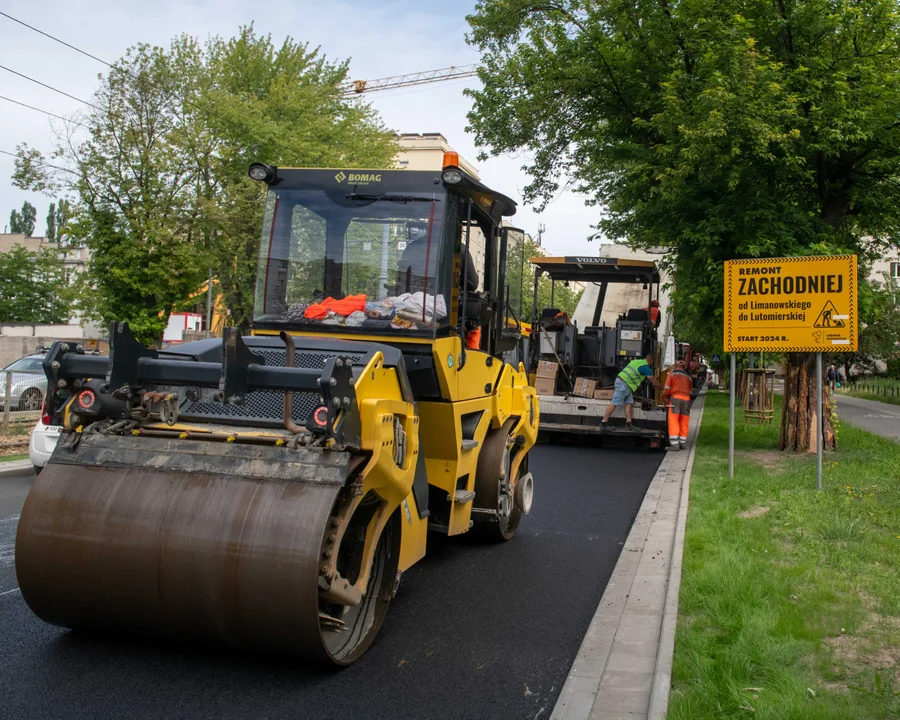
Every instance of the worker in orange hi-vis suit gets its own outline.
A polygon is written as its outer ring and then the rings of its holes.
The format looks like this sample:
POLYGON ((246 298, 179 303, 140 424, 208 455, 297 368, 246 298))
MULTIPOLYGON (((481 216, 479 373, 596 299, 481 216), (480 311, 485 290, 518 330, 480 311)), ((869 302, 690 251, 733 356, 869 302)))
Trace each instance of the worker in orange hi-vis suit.
POLYGON ((685 448, 689 426, 689 416, 691 401, 692 379, 685 369, 685 362, 677 361, 673 370, 669 373, 663 393, 664 402, 671 405, 668 411, 668 424, 670 449, 677 450, 685 448))

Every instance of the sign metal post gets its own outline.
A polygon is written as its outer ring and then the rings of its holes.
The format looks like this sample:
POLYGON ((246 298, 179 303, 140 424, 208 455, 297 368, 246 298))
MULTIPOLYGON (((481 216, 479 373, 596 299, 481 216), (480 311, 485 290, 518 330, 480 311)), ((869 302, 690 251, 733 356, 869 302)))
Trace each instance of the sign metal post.
POLYGON ((816 486, 817 490, 822 490, 823 453, 824 441, 824 428, 825 426, 823 414, 823 374, 822 369, 823 359, 822 352, 816 353, 816 379, 817 413, 816 444, 817 448, 816 473, 816 486))
POLYGON ((730 376, 729 380, 730 390, 729 423, 729 445, 728 458, 729 478, 733 478, 734 474, 734 447, 735 425, 735 385, 736 363, 736 357, 735 353, 731 353, 730 358, 730 376))

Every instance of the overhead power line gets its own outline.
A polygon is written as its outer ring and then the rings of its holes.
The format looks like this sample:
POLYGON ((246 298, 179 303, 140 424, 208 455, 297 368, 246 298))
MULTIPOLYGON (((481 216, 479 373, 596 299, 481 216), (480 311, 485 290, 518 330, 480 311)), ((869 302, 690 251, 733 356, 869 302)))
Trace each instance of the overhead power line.
MULTIPOLYGON (((114 65, 88 52, 49 33, 43 31, 27 23, 4 12, 0 11, 0 15, 85 56, 94 60, 110 68, 124 73, 136 80, 140 80, 139 75, 127 68, 114 65)), ((203 107, 183 95, 179 95, 178 99, 185 105, 202 111, 227 123, 230 121, 208 107, 203 107)), ((101 111, 103 110, 92 104, 34 80, 0 65, 0 67, 58 92, 101 111)))
MULTIPOLYGON (((70 169, 58 166, 42 161, 31 160, 36 164, 55 169, 65 172, 73 174, 79 174, 74 171, 70 169)), ((4 150, 0 150, 0 154, 6 155, 15 158, 19 157, 16 153, 12 153, 4 150)))
POLYGON ((65 122, 84 127, 88 127, 82 123, 81 123, 50 112, 7 97, 0 94, 0 99, 44 114, 64 121, 65 122))
POLYGON ((0 11, 0 15, 29 29, 69 48, 85 56, 101 63, 112 68, 111 64, 83 50, 60 39, 8 14, 4 12, 0 11))
POLYGON ((75 100, 95 109, 102 111, 101 108, 89 102, 74 96, 66 92, 42 82, 31 77, 0 64, 0 69, 23 78, 31 82, 44 87, 69 98, 75 100))

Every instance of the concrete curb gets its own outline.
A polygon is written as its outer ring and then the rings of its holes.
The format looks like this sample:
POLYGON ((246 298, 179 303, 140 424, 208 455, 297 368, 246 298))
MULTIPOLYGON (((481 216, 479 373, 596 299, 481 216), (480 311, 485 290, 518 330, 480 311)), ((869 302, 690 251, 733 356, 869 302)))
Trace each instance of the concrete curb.
POLYGON ((24 471, 31 472, 33 471, 31 460, 20 460, 18 461, 12 461, 0 462, 0 479, 10 476, 21 475, 24 471))
POLYGON ((690 482, 696 447, 696 436, 699 432, 705 401, 705 396, 700 404, 696 425, 691 429, 692 433, 690 451, 682 482, 680 507, 674 542, 672 563, 669 575, 666 603, 662 623, 660 641, 648 714, 648 720, 663 720, 667 712, 670 689, 678 611, 680 586, 682 573, 683 550, 688 508, 690 482))
POLYGON ((670 683, 688 493, 685 481, 693 463, 695 439, 700 423, 705 397, 702 393, 694 403, 689 436, 690 452, 668 452, 652 480, 628 537, 555 706, 550 720, 647 720, 652 709, 660 719, 665 714, 670 683))

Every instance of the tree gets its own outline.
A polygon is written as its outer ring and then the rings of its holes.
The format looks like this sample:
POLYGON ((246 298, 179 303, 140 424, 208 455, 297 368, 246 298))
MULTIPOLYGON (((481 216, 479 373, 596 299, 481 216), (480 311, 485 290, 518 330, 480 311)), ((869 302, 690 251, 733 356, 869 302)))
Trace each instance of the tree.
POLYGON ((900 353, 900 314, 898 310, 897 301, 900 296, 900 289, 892 278, 887 277, 882 281, 867 281, 859 286, 859 350, 854 353, 833 354, 829 359, 831 363, 843 365, 846 377, 850 380, 854 369, 864 372, 877 372, 879 361, 890 366, 900 353))
POLYGON ((242 27, 236 37, 226 40, 216 37, 208 42, 204 52, 209 75, 208 88, 200 96, 199 108, 201 135, 193 143, 200 184, 201 210, 211 245, 216 248, 216 269, 225 306, 231 310, 235 325, 248 328, 252 314, 266 188, 246 177, 250 163, 261 160, 277 166, 312 167, 391 167, 396 151, 392 133, 384 127, 370 106, 342 98, 342 84, 347 80, 348 62, 328 62, 317 50, 288 38, 277 48, 269 36, 258 36, 252 26, 242 27))
MULTIPOLYGON (((54 223, 56 238, 62 248, 67 245, 67 224, 72 214, 72 206, 69 200, 60 198, 57 202, 55 209, 54 223)), ((49 214, 48 216, 48 224, 49 222, 49 214)))
POLYGON ((28 323, 67 323, 70 314, 71 300, 62 261, 55 250, 45 248, 37 252, 30 252, 26 248, 16 245, 8 252, 0 254, 0 320, 5 322, 28 323))
POLYGON ((29 237, 33 235, 36 217, 36 209, 31 204, 25 201, 20 212, 13 210, 10 216, 10 232, 16 234, 23 234, 29 237))
POLYGON ((49 241, 64 244, 65 225, 70 216, 71 210, 71 205, 69 201, 65 199, 59 199, 57 203, 51 202, 49 206, 46 221, 46 230, 45 235, 49 241))
POLYGON ((536 313, 534 299, 534 266, 529 262, 530 258, 545 256, 545 252, 531 237, 526 235, 521 246, 508 247, 507 259, 506 281, 510 288, 511 306, 522 322, 531 323, 534 317, 539 317, 542 309, 554 307, 572 316, 581 298, 581 291, 575 291, 563 283, 556 283, 555 287, 548 275, 543 275, 539 278, 536 313))
MULTIPOLYGON (((742 0, 646 3, 622 0, 599 4, 560 0, 551 4, 514 0, 481 0, 470 18, 470 42, 482 51, 481 90, 469 91, 476 102, 469 118, 478 140, 493 154, 527 150, 533 159, 526 166, 533 178, 526 190, 526 200, 544 204, 566 180, 606 212, 598 215, 597 232, 643 247, 670 247, 666 261, 676 281, 673 304, 679 336, 712 354, 722 348, 723 260, 736 258, 857 252, 866 257, 875 250, 864 238, 889 236, 900 224, 900 128, 895 109, 900 101, 900 36, 894 2, 875 0, 862 6, 814 0, 760 4, 742 0)), ((799 372, 804 358, 792 355, 787 395, 808 406, 814 375, 799 372)), ((806 449, 814 426, 809 415, 783 415, 796 449, 806 449)))
POLYGON ((85 244, 92 252, 87 278, 92 297, 85 297, 84 310, 99 314, 102 319, 130 320, 144 342, 158 341, 174 306, 186 300, 214 272, 224 301, 236 325, 247 327, 251 319, 266 187, 246 177, 248 165, 257 159, 279 166, 390 166, 394 153, 393 139, 369 106, 342 98, 340 85, 347 77, 347 63, 328 63, 316 50, 287 38, 280 47, 245 26, 234 39, 211 38, 204 46, 190 36, 177 37, 167 50, 140 45, 130 49, 104 79, 92 103, 99 108, 80 121, 90 128, 87 141, 62 136, 52 163, 66 163, 62 172, 49 168, 40 153, 24 146, 18 147, 14 185, 51 193, 64 186, 79 200, 66 227, 70 241, 85 244))
POLYGON ((45 235, 50 242, 56 242, 57 237, 56 220, 56 207, 55 203, 50 203, 46 220, 46 228, 45 235))

